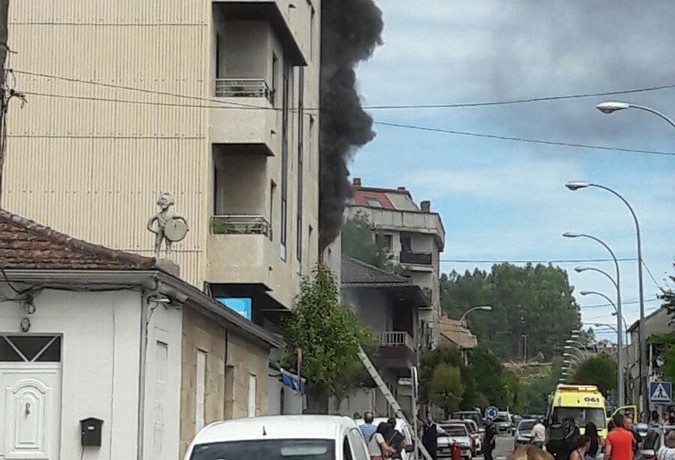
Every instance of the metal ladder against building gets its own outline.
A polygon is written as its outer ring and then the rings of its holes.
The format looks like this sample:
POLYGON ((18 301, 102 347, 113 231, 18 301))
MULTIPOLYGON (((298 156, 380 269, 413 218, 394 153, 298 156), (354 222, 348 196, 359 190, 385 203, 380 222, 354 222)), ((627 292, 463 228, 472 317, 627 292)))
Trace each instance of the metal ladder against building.
MULTIPOLYGON (((408 425, 412 426, 403 412, 400 405, 391 392, 370 359, 361 347, 359 349, 358 354, 359 358, 367 371, 388 403, 395 411, 397 418, 405 420, 408 425)), ((422 454, 425 460, 433 460, 433 459, 422 443, 415 429, 412 434, 415 441, 416 446, 422 454)))

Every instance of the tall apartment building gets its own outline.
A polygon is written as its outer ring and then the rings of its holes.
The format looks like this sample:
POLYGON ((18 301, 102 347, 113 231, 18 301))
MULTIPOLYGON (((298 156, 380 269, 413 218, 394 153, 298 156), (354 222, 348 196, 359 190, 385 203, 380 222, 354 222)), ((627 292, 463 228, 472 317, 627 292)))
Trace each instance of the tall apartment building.
POLYGON ((431 201, 422 201, 419 206, 414 202, 410 193, 404 186, 396 189, 364 187, 360 178, 354 178, 353 183, 353 197, 348 204, 346 212, 347 217, 352 217, 360 213, 368 218, 375 232, 377 244, 389 254, 390 260, 402 267, 413 283, 421 287, 430 300, 430 306, 419 310, 421 325, 421 335, 425 346, 435 347, 439 342, 441 313, 439 276, 440 272, 440 255, 444 248, 445 240, 445 232, 440 215, 431 211, 431 201))
POLYGON ((186 218, 191 228, 186 239, 173 247, 182 278, 218 297, 252 298, 252 321, 262 325, 274 322, 291 308, 300 278, 318 260, 318 122, 320 42, 320 0, 219 1, 215 0, 62 0, 54 1, 22 0, 11 3, 9 41, 15 88, 27 96, 28 104, 22 109, 12 103, 8 117, 8 149, 2 189, 2 207, 77 237, 113 248, 152 256, 154 236, 145 229, 148 219, 157 212, 156 201, 161 192, 172 192, 176 201, 174 212, 186 218))

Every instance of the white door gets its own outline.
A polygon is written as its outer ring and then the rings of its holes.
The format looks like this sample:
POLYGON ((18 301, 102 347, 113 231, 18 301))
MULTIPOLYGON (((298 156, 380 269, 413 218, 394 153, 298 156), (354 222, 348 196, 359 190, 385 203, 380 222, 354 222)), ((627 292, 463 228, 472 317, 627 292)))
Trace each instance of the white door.
MULTIPOLYGON (((21 353, 23 344, 10 343, 19 353, 20 361, 13 358, 7 359, 7 353, 0 354, 0 358, 4 358, 0 363, 0 427, 0 460, 59 460, 59 454, 60 426, 59 428, 61 395, 60 386, 60 362, 36 362, 30 353, 21 353)), ((12 338, 7 336, 0 336, 5 346, 12 338)))

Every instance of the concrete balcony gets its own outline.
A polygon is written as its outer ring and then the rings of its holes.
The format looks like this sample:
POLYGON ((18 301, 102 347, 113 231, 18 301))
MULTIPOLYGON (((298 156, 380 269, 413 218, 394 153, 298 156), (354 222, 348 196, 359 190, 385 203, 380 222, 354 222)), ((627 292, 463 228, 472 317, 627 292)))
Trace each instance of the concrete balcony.
POLYGON ((412 252, 400 251, 400 263, 405 264, 410 264, 430 266, 433 262, 432 257, 432 253, 428 252, 412 252))
POLYGON ((279 118, 271 102, 273 95, 271 90, 264 80, 252 78, 244 79, 216 79, 214 85, 214 95, 223 103, 221 108, 216 104, 210 109, 209 128, 211 144, 227 146, 228 150, 246 153, 252 151, 261 152, 268 156, 273 156, 279 152, 280 144, 280 138, 277 134, 281 128, 279 118))
POLYGON ((271 289, 272 282, 268 267, 273 266, 278 258, 278 251, 270 239, 270 225, 264 217, 249 215, 218 215, 211 218, 211 231, 208 237, 207 248, 208 268, 207 273, 208 281, 212 283, 264 284, 271 289))
POLYGON ((379 349, 378 360, 381 365, 389 368, 395 373, 400 376, 408 376, 410 367, 417 364, 415 340, 408 332, 402 331, 381 331, 376 333, 379 344, 379 349))

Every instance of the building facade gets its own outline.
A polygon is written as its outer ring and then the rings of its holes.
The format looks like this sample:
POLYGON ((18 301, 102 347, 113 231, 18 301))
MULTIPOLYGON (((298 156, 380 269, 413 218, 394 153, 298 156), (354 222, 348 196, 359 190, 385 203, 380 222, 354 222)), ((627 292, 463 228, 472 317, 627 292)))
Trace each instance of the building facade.
MULTIPOLYGON (((652 340, 656 336, 675 335, 675 322, 667 307, 661 307, 644 318, 644 330, 642 339, 646 345, 647 362, 644 363, 645 374, 647 382, 654 382, 666 380, 664 373, 665 369, 665 348, 652 340)), ((624 347, 626 368, 626 397, 628 401, 638 402, 642 403, 640 396, 639 366, 640 354, 638 335, 639 321, 635 321, 627 330, 630 335, 630 343, 624 347)), ((663 410, 664 405, 652 405, 651 409, 663 410)), ((649 384, 646 389, 649 391, 649 384)))
POLYGON ((167 271, 170 266, 154 259, 117 251, 75 239, 5 211, 0 211, 0 265, 3 277, 0 290, 4 302, 0 314, 0 434, 0 458, 15 458, 57 460, 75 458, 102 459, 134 458, 150 460, 179 459, 194 435, 205 424, 221 419, 257 415, 267 411, 268 363, 271 350, 281 345, 275 337, 167 271))
MULTIPOLYGON (((411 388, 408 381, 411 377, 411 368, 418 365, 421 348, 421 331, 418 312, 429 309, 430 301, 419 286, 409 279, 390 273, 347 256, 342 256, 341 291, 343 301, 352 306, 358 319, 373 332, 378 347, 374 362, 381 377, 408 416, 413 416, 413 408, 411 388)), ((371 380, 367 377, 358 389, 342 401, 331 401, 330 412, 351 416, 355 412, 362 413, 368 409, 377 414, 386 415, 392 412, 386 400, 371 380)))
POLYGON ((391 261, 401 267, 412 282, 421 288, 430 300, 429 307, 420 310, 420 318, 423 327, 422 340, 426 347, 434 347, 439 343, 441 313, 439 277, 440 273, 440 255, 443 251, 445 243, 445 232, 440 215, 431 211, 431 202, 422 201, 419 206, 414 202, 409 191, 403 187, 393 189, 366 187, 362 185, 361 179, 355 178, 353 182, 353 197, 348 204, 346 212, 347 219, 361 214, 368 219, 376 235, 376 243, 387 252, 391 261))
POLYGON ((320 0, 220 1, 79 0, 50 2, 27 0, 10 4, 9 43, 15 54, 11 63, 17 88, 29 99, 26 107, 11 106, 8 116, 8 147, 2 186, 2 207, 39 221, 71 235, 110 247, 147 256, 153 253, 154 236, 145 230, 147 219, 157 212, 155 202, 161 192, 171 192, 177 201, 174 210, 191 224, 187 238, 174 247, 174 257, 185 280, 216 297, 252 298, 252 320, 261 325, 276 321, 291 308, 301 277, 318 260, 318 123, 320 40, 320 0))

